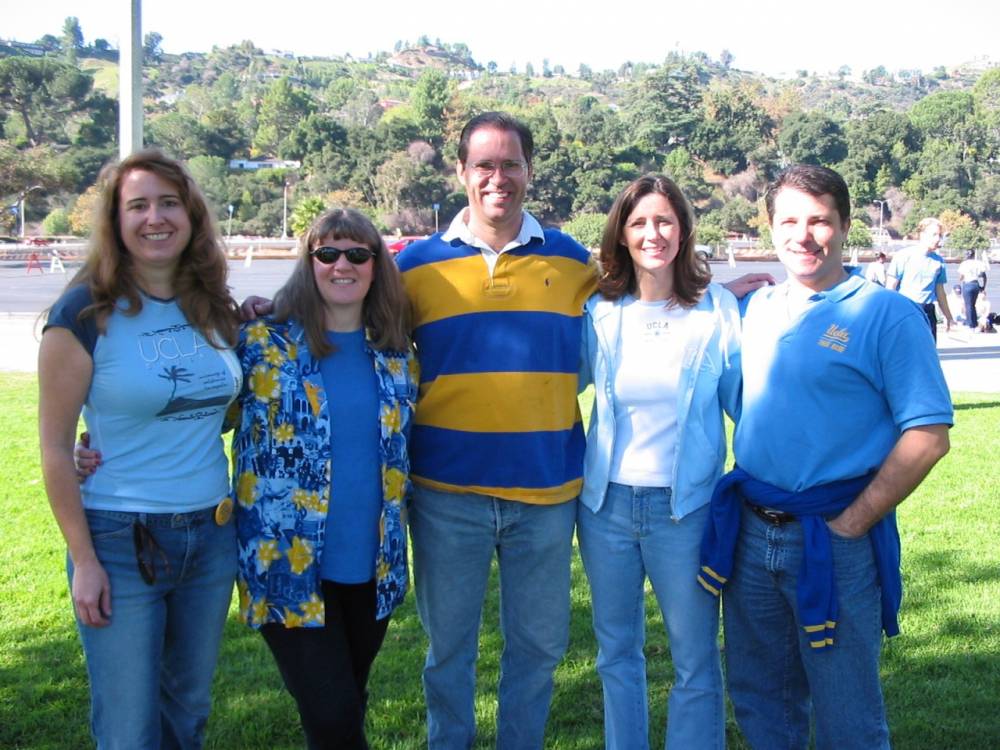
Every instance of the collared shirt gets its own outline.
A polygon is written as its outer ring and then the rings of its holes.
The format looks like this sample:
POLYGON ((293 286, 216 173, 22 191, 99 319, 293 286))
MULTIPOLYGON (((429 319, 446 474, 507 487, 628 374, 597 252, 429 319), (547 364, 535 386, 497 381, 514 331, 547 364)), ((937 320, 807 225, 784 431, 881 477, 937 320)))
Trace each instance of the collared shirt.
POLYGON ((890 263, 887 273, 888 277, 897 279, 899 283, 898 288, 899 293, 918 304, 930 304, 936 301, 936 288, 938 284, 947 285, 946 269, 943 258, 935 252, 926 252, 922 247, 913 247, 896 254, 890 263))
POLYGON ((494 271, 498 257, 502 253, 526 245, 533 238, 540 238, 544 244, 544 233, 540 224, 533 216, 526 211, 522 211, 522 222, 518 235, 504 246, 499 252, 495 250, 487 243, 474 235, 469 227, 466 218, 469 210, 467 207, 458 213, 442 236, 444 243, 457 239, 470 246, 475 247, 480 250, 491 275, 494 271))
POLYGON ((733 443, 737 464, 755 477, 786 490, 797 492, 821 484, 866 474, 880 466, 905 430, 916 426, 953 423, 951 399, 923 313, 910 302, 853 274, 832 288, 811 295, 805 308, 795 304, 787 283, 759 290, 746 301, 743 325, 743 404, 733 443))

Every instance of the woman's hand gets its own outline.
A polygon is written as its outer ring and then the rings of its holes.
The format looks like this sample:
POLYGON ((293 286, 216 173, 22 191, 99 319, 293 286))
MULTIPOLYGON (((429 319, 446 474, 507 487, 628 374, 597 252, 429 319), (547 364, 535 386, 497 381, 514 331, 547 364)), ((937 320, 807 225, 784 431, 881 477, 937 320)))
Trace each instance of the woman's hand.
POLYGON ((741 299, 756 290, 765 286, 776 284, 774 277, 768 273, 749 273, 741 276, 723 285, 727 289, 739 299, 741 299))
POLYGON ((90 627, 104 627, 110 624, 111 610, 111 598, 110 583, 106 572, 96 557, 79 564, 74 562, 73 577, 71 591, 74 605, 81 623, 90 627))

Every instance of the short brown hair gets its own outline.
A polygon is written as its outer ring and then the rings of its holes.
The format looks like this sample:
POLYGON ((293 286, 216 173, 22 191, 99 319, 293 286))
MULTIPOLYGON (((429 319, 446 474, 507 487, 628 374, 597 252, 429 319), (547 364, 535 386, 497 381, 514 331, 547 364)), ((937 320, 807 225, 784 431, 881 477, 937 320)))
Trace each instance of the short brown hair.
POLYGON ((635 269, 628 249, 622 241, 625 224, 638 202, 647 195, 655 193, 666 197, 680 222, 681 234, 678 253, 672 264, 674 277, 673 294, 677 303, 683 306, 692 306, 698 302, 711 279, 711 275, 707 261, 695 252, 694 217, 692 207, 678 186, 668 177, 661 175, 647 175, 636 180, 626 187, 616 199, 608 215, 600 248, 601 276, 598 283, 599 292, 607 299, 616 300, 627 294, 634 294, 637 286, 635 269))
POLYGON ((381 350, 407 351, 409 344, 409 309, 400 273, 375 226, 365 215, 355 209, 337 208, 328 211, 319 216, 299 240, 299 256, 291 275, 275 296, 275 316, 280 322, 295 318, 304 328, 310 351, 319 359, 335 350, 327 340, 323 311, 324 303, 317 286, 310 251, 327 237, 357 241, 375 252, 372 282, 362 306, 362 320, 374 347, 381 350))

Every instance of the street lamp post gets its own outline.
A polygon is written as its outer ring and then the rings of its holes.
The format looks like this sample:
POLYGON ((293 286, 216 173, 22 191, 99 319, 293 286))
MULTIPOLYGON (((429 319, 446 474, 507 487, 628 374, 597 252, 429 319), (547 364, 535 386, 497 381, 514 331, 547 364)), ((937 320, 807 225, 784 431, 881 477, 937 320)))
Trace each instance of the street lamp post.
POLYGON ((229 204, 228 207, 227 237, 227 238, 231 237, 231 227, 234 209, 233 204, 229 204))
POLYGON ((283 216, 282 235, 282 239, 288 239, 287 228, 287 215, 288 193, 289 184, 287 179, 284 184, 283 195, 283 216))
POLYGON ((879 245, 880 249, 884 246, 883 219, 884 208, 887 202, 883 200, 876 200, 872 202, 879 204, 880 211, 879 216, 879 245))
POLYGON ((21 194, 19 202, 19 212, 20 224, 19 237, 24 239, 25 233, 25 199, 30 192, 43 189, 43 186, 39 185, 35 185, 28 188, 21 194))

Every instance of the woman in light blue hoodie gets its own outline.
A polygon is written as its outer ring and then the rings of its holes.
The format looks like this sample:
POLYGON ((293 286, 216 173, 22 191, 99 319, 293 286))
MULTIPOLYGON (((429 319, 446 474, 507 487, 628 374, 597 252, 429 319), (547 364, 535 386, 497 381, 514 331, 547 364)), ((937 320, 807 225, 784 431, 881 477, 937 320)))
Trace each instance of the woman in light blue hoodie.
POLYGON ((648 707, 644 654, 644 583, 648 576, 659 603, 669 638, 676 679, 670 694, 666 748, 724 748, 724 703, 718 644, 718 605, 696 582, 699 548, 712 490, 722 473, 726 450, 722 411, 738 416, 740 392, 740 322, 736 297, 712 281, 707 262, 696 254, 692 208, 675 183, 663 176, 647 176, 635 181, 618 197, 608 217, 600 252, 602 271, 598 292, 586 303, 582 386, 593 381, 596 397, 587 436, 583 489, 578 514, 578 541, 592 592, 593 624, 599 647, 597 667, 603 684, 606 748, 648 749, 648 707))

